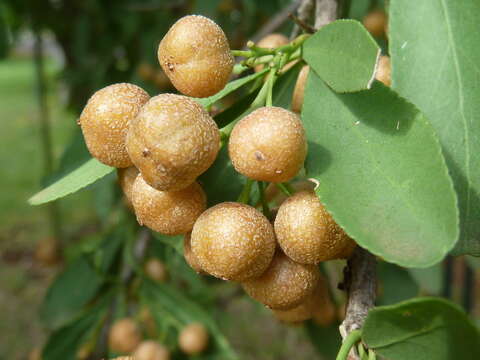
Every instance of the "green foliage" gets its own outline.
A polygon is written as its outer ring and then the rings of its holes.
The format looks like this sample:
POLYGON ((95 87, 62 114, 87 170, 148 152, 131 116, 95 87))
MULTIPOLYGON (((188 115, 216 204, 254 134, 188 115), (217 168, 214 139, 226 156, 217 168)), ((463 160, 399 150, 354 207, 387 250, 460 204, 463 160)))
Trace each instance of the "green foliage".
POLYGON ((365 322, 362 335, 363 341, 379 355, 391 360, 417 359, 421 360, 426 359, 444 360, 451 359, 474 360, 480 358, 480 349, 477 345, 480 341, 480 334, 461 309, 449 302, 438 298, 419 298, 394 305, 374 308, 369 313, 365 322))
POLYGON ((412 298, 418 295, 419 291, 419 287, 407 270, 395 265, 384 262, 380 262, 377 267, 378 271, 379 289, 379 295, 377 299, 377 305, 388 305, 412 298))
POLYGON ((454 251, 455 254, 472 254, 480 257, 480 159, 478 155, 480 151, 480 122, 477 117, 480 112, 480 104, 478 100, 478 85, 480 81, 480 52, 478 48, 478 20, 480 16, 480 3, 476 0, 455 1, 437 0, 424 0, 421 6, 413 2, 393 0, 390 7, 390 33, 393 70, 393 86, 400 94, 414 103, 424 112, 434 127, 443 147, 443 152, 458 195, 460 214, 460 239, 454 251))
POLYGON ((373 39, 365 29, 359 22, 352 20, 339 20, 323 27, 307 40, 303 46, 304 58, 311 67, 334 91, 342 93, 345 92, 353 92, 363 90, 370 88, 374 78, 375 65, 380 51, 378 46, 373 39))
POLYGON ((40 205, 55 200, 73 193, 89 185, 105 176, 115 170, 113 168, 101 163, 97 160, 92 158, 79 167, 62 178, 33 196, 28 200, 31 205, 40 205))
POLYGON ((371 90, 347 94, 338 94, 333 91, 312 71, 308 79, 302 116, 309 141, 309 153, 306 164, 308 176, 316 178, 320 184, 317 191, 322 201, 335 219, 357 243, 390 262, 409 267, 425 267, 440 261, 454 245, 458 235, 456 197, 435 134, 429 123, 417 109, 380 83, 375 82, 371 90), (441 197, 431 192, 432 187, 441 197))

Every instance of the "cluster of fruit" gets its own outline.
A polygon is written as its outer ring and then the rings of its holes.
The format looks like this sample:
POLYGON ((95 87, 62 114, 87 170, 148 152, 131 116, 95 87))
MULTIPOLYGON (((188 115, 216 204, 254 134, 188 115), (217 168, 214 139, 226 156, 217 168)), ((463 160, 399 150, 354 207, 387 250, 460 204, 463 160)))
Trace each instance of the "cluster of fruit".
MULTIPOLYGON (((110 350, 116 353, 131 353, 135 360, 169 360, 171 356, 170 352, 165 346, 154 340, 142 340, 142 333, 140 328, 132 318, 124 318, 116 321, 111 327, 108 338, 108 342, 110 350)), ((209 336, 207 331, 203 325, 199 323, 191 323, 183 328, 180 332, 178 338, 178 344, 180 349, 187 355, 197 355, 204 351, 208 346, 209 336)), ((147 314, 142 314, 144 322, 148 324, 152 320, 147 318, 151 315, 147 314)))
MULTIPOLYGON (((279 207, 275 218, 268 218, 253 206, 238 202, 225 202, 206 209, 206 195, 196 179, 212 165, 220 148, 220 131, 211 116, 199 103, 187 96, 206 97, 215 94, 226 85, 233 69, 234 60, 225 35, 220 27, 210 20, 200 16, 187 16, 175 23, 160 42, 158 55, 161 66, 175 87, 185 95, 161 94, 151 98, 143 89, 131 84, 115 84, 100 90, 92 96, 79 119, 88 149, 99 161, 118 168, 120 184, 140 224, 166 235, 184 234, 184 252, 187 262, 198 272, 207 273, 222 279, 239 282, 250 296, 271 308, 280 319, 291 322, 303 321, 315 315, 316 308, 328 298, 328 290, 317 266, 321 261, 349 257, 355 244, 334 221, 319 200, 311 186, 288 197, 279 207)), ((264 106, 253 111, 235 124, 229 138, 228 150, 233 167, 241 174, 263 186, 265 182, 280 184, 292 180, 302 168, 307 152, 305 132, 300 118, 295 112, 272 106, 264 106)), ((308 68, 303 68, 294 93, 293 110, 300 111, 308 68)))

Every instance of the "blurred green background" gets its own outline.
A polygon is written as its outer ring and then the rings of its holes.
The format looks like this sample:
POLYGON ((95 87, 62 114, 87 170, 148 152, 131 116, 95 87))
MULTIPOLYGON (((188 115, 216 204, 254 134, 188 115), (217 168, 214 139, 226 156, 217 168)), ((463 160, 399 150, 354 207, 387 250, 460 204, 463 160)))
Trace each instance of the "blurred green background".
MULTIPOLYGON (((47 288, 64 261, 46 260, 46 253, 53 247, 55 254, 64 249, 64 260, 71 258, 109 223, 115 176, 109 176, 96 184, 57 202, 54 206, 30 207, 26 200, 46 184, 80 163, 88 156, 76 122, 80 112, 91 94, 104 86, 118 82, 132 82, 142 87, 152 95, 172 90, 156 59, 156 48, 164 33, 181 16, 193 13, 208 16, 220 24, 228 36, 232 48, 239 49, 279 12, 292 3, 288 0, 183 0, 173 1, 151 0, 4 0, 0 4, 0 161, 2 167, 0 182, 0 327, 0 359, 26 359, 32 349, 43 345, 48 334, 37 314, 47 288)), ((310 332, 304 327, 291 327, 278 323, 267 310, 238 293, 233 286, 218 286, 220 311, 216 318, 222 330, 243 359, 323 359, 328 357, 317 352, 309 337, 310 332)), ((380 265, 381 294, 380 303, 392 303, 421 293, 448 296, 467 307, 472 307, 474 273, 462 257, 425 271, 407 271, 388 264, 380 265)), ((353 1, 353 17, 361 18, 377 2, 353 1)), ((277 31, 289 34, 292 22, 287 20, 277 31)), ((333 264, 328 274, 341 273, 342 264, 333 264)), ((480 309, 469 308, 478 317, 480 309)), ((331 336, 317 330, 316 336, 331 336)), ((329 342, 336 344, 336 338, 329 342)))

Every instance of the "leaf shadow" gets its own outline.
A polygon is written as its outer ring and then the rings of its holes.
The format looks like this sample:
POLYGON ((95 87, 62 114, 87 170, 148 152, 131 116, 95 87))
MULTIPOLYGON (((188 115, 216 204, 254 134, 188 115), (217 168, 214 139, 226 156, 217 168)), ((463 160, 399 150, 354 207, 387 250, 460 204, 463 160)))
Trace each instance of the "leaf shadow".
POLYGON ((308 141, 308 153, 305 165, 308 173, 308 169, 315 169, 315 174, 318 175, 322 174, 331 165, 332 161, 332 156, 329 150, 319 144, 312 141, 308 141))
POLYGON ((385 134, 396 136, 404 135, 408 132, 419 113, 417 108, 399 96, 389 88, 378 81, 374 81, 371 89, 353 93, 337 94, 338 97, 352 113, 357 119, 358 124, 366 125, 375 129, 385 134))

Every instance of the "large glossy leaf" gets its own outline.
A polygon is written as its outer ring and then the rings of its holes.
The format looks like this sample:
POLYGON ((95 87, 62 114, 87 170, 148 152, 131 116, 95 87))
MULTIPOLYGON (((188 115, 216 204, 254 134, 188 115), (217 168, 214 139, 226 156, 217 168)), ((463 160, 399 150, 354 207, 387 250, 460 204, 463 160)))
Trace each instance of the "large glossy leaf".
POLYGON ((308 80, 302 115, 309 142, 309 151, 306 165, 309 176, 317 179, 320 184, 316 192, 336 220, 357 243, 388 261, 409 267, 425 267, 440 261, 454 245, 458 235, 456 199, 443 157, 432 127, 417 109, 380 83, 375 82, 371 90, 354 93, 338 94, 331 90, 314 72, 310 72, 308 80))
POLYGON ((199 306, 196 302, 191 300, 174 288, 166 284, 160 284, 145 280, 141 289, 141 296, 147 303, 150 309, 154 309, 159 308, 175 318, 179 323, 184 325, 193 322, 200 322, 208 328, 214 344, 218 351, 222 352, 225 359, 235 359, 237 358, 227 340, 219 329, 215 322, 206 310, 199 306))
POLYGON ((395 305, 375 308, 370 311, 363 328, 362 337, 366 344, 378 354, 390 360, 403 360, 407 359, 426 360, 449 360, 453 359, 472 360, 480 359, 480 334, 462 310, 452 303, 438 298, 419 298, 395 305))
POLYGON ((61 198, 77 191, 91 184, 97 180, 112 172, 115 168, 102 164, 97 160, 92 158, 62 178, 46 188, 42 190, 30 198, 28 201, 31 205, 39 205, 61 198))
POLYGON ((423 111, 434 127, 440 139, 449 169, 453 178, 459 201, 461 233, 459 242, 454 250, 455 254, 467 253, 480 256, 480 85, 480 50, 478 46, 478 21, 480 17, 480 1, 476 0, 451 1, 445 0, 424 0, 420 2, 410 1, 392 0, 390 7, 390 46, 393 68, 393 87, 402 95, 414 103, 423 111))
POLYGON ((57 328, 63 325, 74 317, 78 315, 83 306, 89 302, 97 293, 103 283, 103 277, 94 269, 87 256, 83 255, 71 264, 57 277, 47 293, 40 310, 40 315, 43 322, 51 328, 57 328))
POLYGON ((357 21, 353 20, 338 20, 323 27, 308 39, 303 46, 304 58, 314 71, 333 89, 338 92, 354 92, 370 88, 374 78, 375 66, 380 49, 366 29, 357 21))

